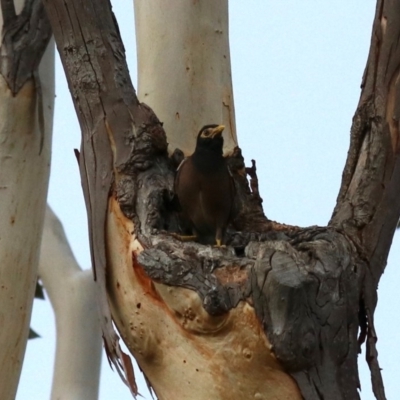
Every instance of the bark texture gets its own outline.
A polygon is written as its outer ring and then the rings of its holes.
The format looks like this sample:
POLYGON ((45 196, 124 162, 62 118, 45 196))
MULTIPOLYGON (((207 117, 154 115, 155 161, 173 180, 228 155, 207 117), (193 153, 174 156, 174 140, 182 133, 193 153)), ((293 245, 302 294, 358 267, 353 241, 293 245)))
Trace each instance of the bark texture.
POLYGON ((0 74, 3 76, 14 96, 16 95, 25 83, 35 75, 43 54, 51 37, 51 27, 46 15, 44 7, 41 1, 37 0, 27 0, 24 2, 18 2, 24 6, 17 16, 16 7, 13 0, 1 0, 1 5, 3 21, 1 52, 0 74))
POLYGON ((351 143, 343 177, 342 184, 330 225, 344 231, 356 246, 360 257, 365 261, 365 278, 363 284, 361 304, 365 312, 366 321, 361 326, 361 335, 366 335, 367 341, 366 358, 371 370, 373 387, 376 398, 384 399, 383 383, 377 358, 376 343, 377 339, 373 316, 377 301, 377 289, 379 280, 385 268, 393 236, 400 213, 399 195, 400 191, 400 160, 399 156, 400 146, 399 126, 400 110, 400 87, 399 83, 400 63, 400 4, 395 1, 378 0, 372 29, 371 46, 361 86, 362 91, 351 129, 351 143))
POLYGON ((178 398, 205 399, 248 399, 252 398, 350 400, 359 399, 357 361, 360 345, 367 338, 367 355, 371 370, 375 396, 380 400, 385 398, 375 345, 376 339, 373 322, 377 284, 384 267, 392 236, 400 214, 399 202, 397 77, 399 69, 397 44, 400 10, 396 2, 378 1, 371 46, 360 103, 353 122, 350 150, 336 207, 328 227, 297 228, 279 224, 267 219, 262 210, 255 165, 246 169, 238 147, 229 157, 237 190, 238 217, 232 224, 227 248, 217 249, 195 243, 182 244, 165 231, 179 231, 184 225, 174 207, 173 192, 174 167, 182 153, 178 151, 169 159, 167 138, 160 122, 149 107, 138 101, 128 75, 119 34, 108 1, 45 0, 83 132, 80 164, 90 226, 92 255, 102 303, 104 334, 109 354, 117 365, 119 356, 135 393, 126 356, 120 353, 112 328, 108 302, 119 331, 160 399, 178 398), (252 178, 248 187, 247 174, 252 178))

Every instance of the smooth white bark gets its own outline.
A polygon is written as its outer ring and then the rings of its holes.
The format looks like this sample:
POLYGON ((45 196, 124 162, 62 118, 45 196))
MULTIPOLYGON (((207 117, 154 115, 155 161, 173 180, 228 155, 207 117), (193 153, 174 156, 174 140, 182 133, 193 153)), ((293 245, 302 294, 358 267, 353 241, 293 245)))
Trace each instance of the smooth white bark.
POLYGON ((138 65, 138 95, 140 100, 146 103, 152 108, 163 123, 168 136, 170 153, 178 147, 186 154, 193 153, 196 135, 202 126, 208 124, 224 124, 225 153, 230 151, 237 145, 229 45, 228 18, 228 0, 203 0, 199 1, 177 0, 162 1, 158 0, 135 0, 135 19, 138 65))
POLYGON ((51 400, 96 400, 98 396, 101 358, 101 334, 96 301, 96 289, 92 271, 80 269, 69 245, 61 223, 52 210, 48 207, 46 212, 39 266, 39 274, 52 304, 56 319, 57 343, 51 396, 51 400))
POLYGON ((1 400, 14 400, 26 346, 34 292, 37 278, 37 271, 47 192, 50 167, 50 156, 54 101, 54 44, 51 42, 43 57, 39 70, 43 94, 44 130, 43 147, 40 152, 42 136, 38 121, 38 97, 34 80, 29 80, 14 98, 4 79, 0 75, 0 258, 0 396, 1 400))

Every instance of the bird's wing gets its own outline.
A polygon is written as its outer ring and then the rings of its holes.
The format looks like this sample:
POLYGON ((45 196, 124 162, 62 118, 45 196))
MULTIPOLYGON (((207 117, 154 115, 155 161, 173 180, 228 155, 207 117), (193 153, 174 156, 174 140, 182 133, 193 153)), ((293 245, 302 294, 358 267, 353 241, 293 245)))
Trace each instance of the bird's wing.
POLYGON ((178 172, 181 168, 183 164, 187 161, 189 157, 185 157, 180 163, 178 166, 176 171, 178 172))
POLYGON ((227 167, 229 174, 233 180, 233 175, 231 170, 228 164, 227 167))
POLYGON ((181 202, 180 204, 179 198, 177 193, 180 180, 181 177, 182 167, 187 161, 189 157, 185 157, 180 163, 176 170, 176 173, 174 181, 174 192, 173 201, 174 207, 178 212, 182 211, 181 202))
POLYGON ((231 222, 235 218, 238 213, 238 204, 236 200, 236 196, 237 192, 235 184, 235 181, 231 170, 228 165, 227 167, 230 177, 230 190, 231 198, 233 199, 232 202, 230 213, 230 217, 229 218, 231 222))
POLYGON ((188 157, 187 157, 183 159, 179 165, 176 170, 176 174, 174 182, 174 192, 176 192, 176 188, 179 182, 181 172, 183 164, 188 160, 188 157))

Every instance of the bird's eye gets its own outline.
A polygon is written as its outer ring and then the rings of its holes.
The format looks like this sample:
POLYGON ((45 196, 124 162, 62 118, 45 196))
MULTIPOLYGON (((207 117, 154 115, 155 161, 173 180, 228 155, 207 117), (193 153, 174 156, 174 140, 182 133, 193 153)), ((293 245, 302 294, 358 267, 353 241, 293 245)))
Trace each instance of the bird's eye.
POLYGON ((209 130, 205 130, 201 135, 201 136, 206 138, 210 136, 211 135, 211 131, 209 130))

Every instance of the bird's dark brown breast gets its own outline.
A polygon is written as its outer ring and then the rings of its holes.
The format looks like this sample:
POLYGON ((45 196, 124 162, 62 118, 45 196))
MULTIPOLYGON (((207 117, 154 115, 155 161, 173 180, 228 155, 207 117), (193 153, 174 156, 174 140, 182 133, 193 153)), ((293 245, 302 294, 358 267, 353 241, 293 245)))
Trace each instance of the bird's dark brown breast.
POLYGON ((184 160, 178 170, 175 182, 175 191, 181 205, 184 214, 192 223, 194 232, 198 237, 198 241, 205 244, 215 244, 218 237, 223 241, 223 237, 232 214, 234 195, 234 187, 233 180, 228 169, 225 159, 222 157, 217 161, 209 160, 202 158, 199 165, 195 157, 191 156, 184 160))

